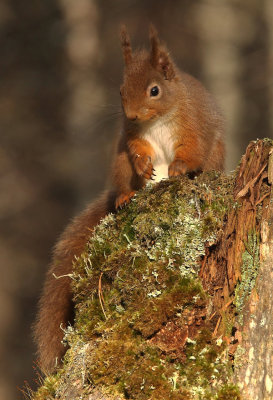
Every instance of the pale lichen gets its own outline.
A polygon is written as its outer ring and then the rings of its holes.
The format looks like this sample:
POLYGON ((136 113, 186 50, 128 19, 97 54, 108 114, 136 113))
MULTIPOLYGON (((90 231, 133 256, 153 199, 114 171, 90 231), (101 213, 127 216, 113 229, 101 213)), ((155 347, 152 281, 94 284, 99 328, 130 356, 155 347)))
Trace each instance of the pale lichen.
POLYGON ((243 322, 243 310, 246 303, 255 285, 259 269, 260 264, 260 260, 259 247, 260 241, 259 237, 254 230, 253 230, 248 233, 248 239, 245 245, 245 250, 242 256, 241 274, 241 278, 240 282, 236 285, 235 292, 235 298, 234 303, 236 306, 237 311, 239 315, 238 322, 242 324, 243 322))

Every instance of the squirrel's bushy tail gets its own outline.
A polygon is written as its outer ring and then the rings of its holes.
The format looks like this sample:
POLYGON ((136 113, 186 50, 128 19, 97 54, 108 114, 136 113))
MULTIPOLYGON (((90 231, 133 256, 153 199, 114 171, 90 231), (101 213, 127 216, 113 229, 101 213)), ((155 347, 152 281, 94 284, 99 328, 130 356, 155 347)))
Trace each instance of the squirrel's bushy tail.
POLYGON ((83 251, 89 236, 91 235, 92 229, 107 213, 114 211, 115 194, 111 192, 104 192, 97 200, 92 203, 78 216, 69 224, 61 236, 54 250, 53 259, 47 274, 41 298, 39 304, 39 310, 34 327, 34 335, 38 349, 38 361, 42 371, 48 373, 53 372, 60 363, 62 357, 67 350, 61 342, 64 334, 62 328, 65 328, 69 322, 73 323, 73 318, 74 310, 72 302, 71 279, 68 275, 72 272, 72 265, 74 257, 80 255, 83 251))

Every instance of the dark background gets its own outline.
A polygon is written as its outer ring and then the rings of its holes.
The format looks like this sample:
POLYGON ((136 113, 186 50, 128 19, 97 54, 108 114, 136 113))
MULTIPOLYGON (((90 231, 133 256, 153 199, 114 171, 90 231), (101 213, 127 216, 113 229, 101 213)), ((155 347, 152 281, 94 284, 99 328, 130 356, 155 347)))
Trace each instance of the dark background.
POLYGON ((153 21, 179 66, 201 80, 216 97, 222 108, 227 122, 227 171, 235 168, 249 141, 258 137, 273 137, 273 70, 273 0, 212 0, 208 1, 118 0, 111 2, 104 0, 55 0, 24 2, 20 0, 1 0, 0 5, 0 242, 0 311, 1 315, 0 334, 0 398, 12 400, 22 398, 17 388, 22 386, 25 379, 32 385, 34 352, 31 334, 31 325, 35 317, 37 301, 54 242, 72 216, 78 212, 104 188, 112 152, 112 141, 118 128, 119 106, 119 86, 122 75, 122 60, 118 37, 119 23, 127 23, 135 47, 147 43, 149 21, 153 21))

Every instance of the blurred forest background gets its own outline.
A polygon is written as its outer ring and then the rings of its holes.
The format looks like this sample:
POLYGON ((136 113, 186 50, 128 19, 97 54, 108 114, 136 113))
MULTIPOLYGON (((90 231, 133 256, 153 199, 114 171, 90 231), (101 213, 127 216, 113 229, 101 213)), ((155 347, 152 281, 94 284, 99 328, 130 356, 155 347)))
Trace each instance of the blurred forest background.
POLYGON ((120 109, 119 90, 123 68, 118 36, 120 22, 127 23, 135 47, 147 43, 149 22, 153 21, 180 68, 194 75, 215 95, 223 110, 227 123, 227 171, 235 168, 249 141, 258 137, 273 137, 273 0, 209 0, 205 1, 179 0, 114 0, 54 0, 25 2, 21 0, 1 0, 0 5, 0 195, 0 265, 1 269, 0 290, 0 399, 14 400, 22 397, 18 389, 26 379, 33 386, 34 373, 32 368, 34 357, 31 328, 35 316, 37 302, 54 242, 70 219, 101 191, 105 185, 111 158, 113 138, 118 129, 118 113, 120 109))

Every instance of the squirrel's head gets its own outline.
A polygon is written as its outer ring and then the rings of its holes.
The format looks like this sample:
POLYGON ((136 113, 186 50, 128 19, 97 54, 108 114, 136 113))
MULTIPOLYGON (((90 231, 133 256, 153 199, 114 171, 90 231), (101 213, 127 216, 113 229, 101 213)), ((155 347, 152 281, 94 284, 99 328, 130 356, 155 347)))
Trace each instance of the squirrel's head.
POLYGON ((176 68, 169 56, 167 51, 160 43, 157 32, 152 24, 150 27, 150 39, 151 47, 150 52, 143 50, 132 51, 129 35, 124 25, 121 30, 121 43, 125 65, 124 74, 124 79, 120 89, 121 98, 124 112, 128 120, 139 122, 147 121, 166 114, 172 107, 175 101, 175 88, 177 80, 176 73, 176 68))

